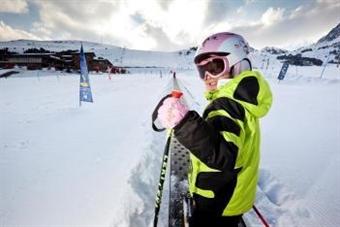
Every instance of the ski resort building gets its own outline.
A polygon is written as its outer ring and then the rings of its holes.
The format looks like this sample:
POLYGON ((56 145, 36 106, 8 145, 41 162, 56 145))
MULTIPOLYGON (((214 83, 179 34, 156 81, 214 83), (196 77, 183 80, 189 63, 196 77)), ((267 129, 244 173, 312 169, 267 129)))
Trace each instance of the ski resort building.
MULTIPOLYGON (((25 67, 29 70, 35 70, 45 68, 51 69, 52 68, 68 72, 77 71, 80 69, 79 62, 80 62, 79 51, 75 50, 71 50, 56 52, 51 52, 44 50, 39 50, 38 54, 36 50, 31 51, 35 53, 28 52, 20 54, 18 53, 10 52, 6 49, 2 49, 0 52, 0 67, 3 68, 10 69, 16 67, 25 67)), ((96 58, 95 52, 86 52, 85 54, 88 66, 89 71, 101 72, 120 73, 124 73, 124 70, 118 67, 113 65, 109 60, 101 57, 96 58)))

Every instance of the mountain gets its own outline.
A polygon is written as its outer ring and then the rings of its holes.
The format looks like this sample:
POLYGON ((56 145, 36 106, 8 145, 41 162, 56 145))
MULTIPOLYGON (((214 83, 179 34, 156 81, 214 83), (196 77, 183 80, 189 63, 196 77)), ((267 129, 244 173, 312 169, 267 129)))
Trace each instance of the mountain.
POLYGON ((340 23, 335 27, 325 36, 320 39, 319 39, 317 43, 328 42, 332 42, 333 40, 340 41, 339 36, 340 38, 340 23))
POLYGON ((275 55, 288 53, 288 50, 286 50, 274 47, 266 47, 262 49, 261 50, 262 53, 267 53, 275 55))
POLYGON ((337 64, 340 60, 340 23, 331 30, 328 34, 321 38, 315 43, 286 53, 277 57, 280 60, 288 60, 290 64, 307 65, 323 65, 325 62, 337 64))
POLYGON ((128 49, 124 47, 120 47, 108 44, 103 44, 91 42, 74 40, 54 41, 17 40, 14 41, 0 42, 0 49, 4 48, 8 48, 9 51, 19 53, 19 54, 24 53, 25 50, 33 48, 39 49, 42 48, 46 50, 52 51, 75 50, 79 50, 82 42, 85 52, 94 52, 96 56, 108 59, 114 66, 131 67, 159 67, 172 69, 173 68, 180 68, 185 69, 192 67, 191 62, 192 57, 195 50, 194 48, 173 52, 149 51, 128 49))
MULTIPOLYGON (((97 57, 109 59, 113 65, 127 67, 160 67, 168 69, 193 69, 193 58, 196 51, 197 47, 193 47, 172 52, 151 51, 135 50, 117 46, 83 41, 84 50, 94 52, 97 57)), ((321 38, 315 43, 298 49, 293 51, 289 51, 274 47, 266 47, 260 50, 251 48, 251 59, 255 67, 263 67, 264 63, 269 61, 279 63, 280 60, 295 58, 300 62, 309 58, 314 59, 309 62, 321 62, 322 65, 326 60, 330 63, 337 63, 340 59, 340 23, 331 30, 328 34, 321 38)), ((11 51, 21 53, 30 48, 41 48, 52 51, 73 50, 79 50, 81 41, 74 40, 58 41, 44 41, 22 40, 15 40, 17 41, 0 42, 0 48, 7 48, 11 51)), ((295 64, 292 60, 291 64, 295 64)))

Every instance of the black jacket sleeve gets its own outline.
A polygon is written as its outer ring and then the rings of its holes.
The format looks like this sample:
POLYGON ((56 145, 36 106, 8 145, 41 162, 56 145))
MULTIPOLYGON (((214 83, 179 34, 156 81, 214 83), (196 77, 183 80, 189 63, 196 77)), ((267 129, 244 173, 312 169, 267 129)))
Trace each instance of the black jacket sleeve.
POLYGON ((227 169, 232 171, 234 168, 238 150, 237 146, 230 142, 226 141, 222 135, 210 124, 200 117, 198 113, 194 111, 189 111, 179 124, 174 128, 174 134, 180 143, 188 149, 194 155, 208 166, 211 168, 217 169, 222 171, 227 169))

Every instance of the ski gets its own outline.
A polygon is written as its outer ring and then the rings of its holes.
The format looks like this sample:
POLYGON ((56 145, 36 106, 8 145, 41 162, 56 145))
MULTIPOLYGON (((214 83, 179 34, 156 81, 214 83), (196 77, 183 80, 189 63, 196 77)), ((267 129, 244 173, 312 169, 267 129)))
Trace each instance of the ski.
POLYGON ((170 164, 169 203, 169 227, 181 227, 188 226, 188 219, 190 216, 190 205, 188 191, 188 183, 187 178, 188 170, 190 162, 189 155, 189 151, 182 145, 178 141, 175 137, 172 137, 170 147, 170 164))

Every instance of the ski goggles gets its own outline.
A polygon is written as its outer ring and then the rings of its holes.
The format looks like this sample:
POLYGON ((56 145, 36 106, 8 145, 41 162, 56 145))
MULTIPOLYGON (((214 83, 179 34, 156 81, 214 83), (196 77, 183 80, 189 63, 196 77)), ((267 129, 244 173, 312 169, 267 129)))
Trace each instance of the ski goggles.
POLYGON ((225 57, 221 56, 213 56, 203 60, 196 64, 197 70, 198 68, 199 75, 201 79, 204 79, 206 74, 208 73, 210 77, 217 78, 229 71, 229 65, 228 61, 225 57))

